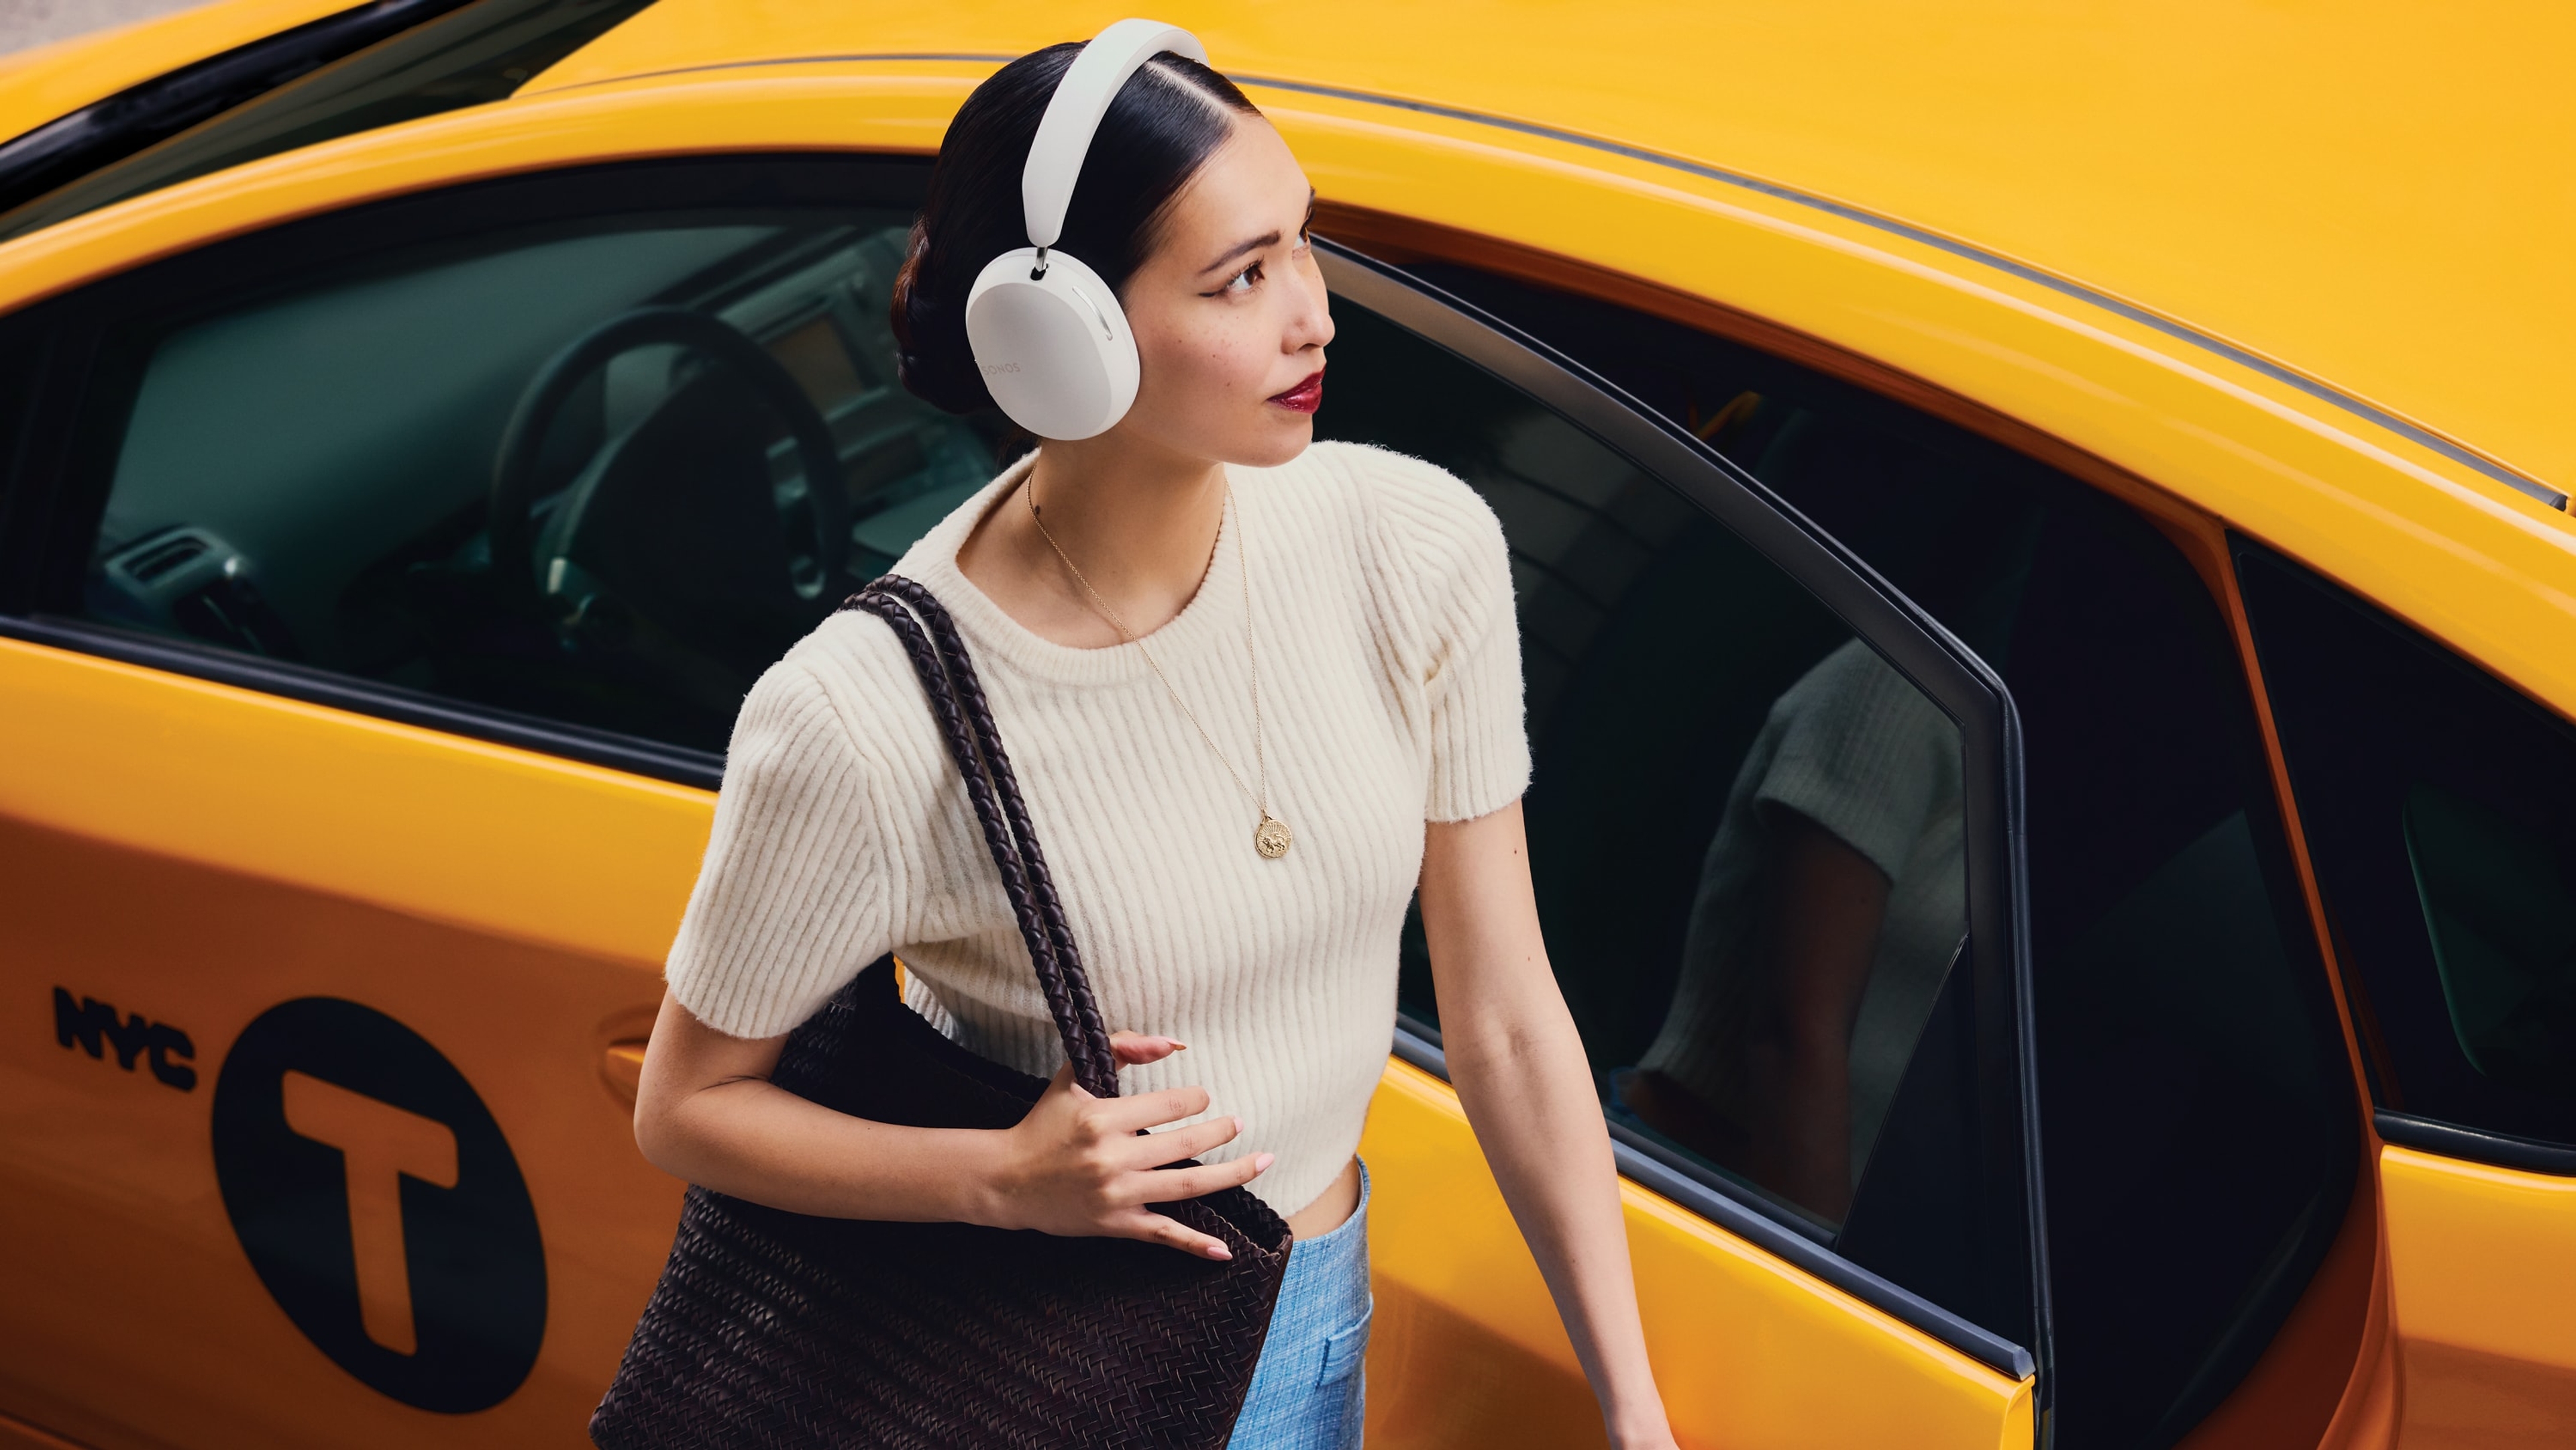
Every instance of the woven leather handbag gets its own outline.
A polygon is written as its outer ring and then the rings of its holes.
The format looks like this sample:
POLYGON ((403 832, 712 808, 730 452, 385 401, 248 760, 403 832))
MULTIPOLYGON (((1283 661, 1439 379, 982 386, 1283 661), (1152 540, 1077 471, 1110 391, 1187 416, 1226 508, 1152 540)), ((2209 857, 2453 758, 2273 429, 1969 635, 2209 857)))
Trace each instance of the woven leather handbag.
MULTIPOLYGON (((1240 1187, 1155 1208, 1228 1244, 1234 1258, 1221 1263, 1137 1240, 1056 1236, 967 1225, 875 1222, 801 1216, 692 1186, 668 1263, 589 1431, 603 1450, 788 1447, 1028 1447, 1221 1447, 1228 1438, 1262 1347, 1289 1253, 1287 1225, 1240 1187)), ((889 574, 845 604, 880 615, 904 643, 960 769, 1078 1081, 1097 1097, 1117 1095, 1116 1064, 1076 948, 963 641, 938 601, 919 584, 889 574)), ((1019 1122, 1046 1083, 967 1052, 902 1004, 891 956, 871 965, 789 1038, 772 1079, 778 1086, 838 1111, 886 1123, 1001 1130, 1019 1122)))

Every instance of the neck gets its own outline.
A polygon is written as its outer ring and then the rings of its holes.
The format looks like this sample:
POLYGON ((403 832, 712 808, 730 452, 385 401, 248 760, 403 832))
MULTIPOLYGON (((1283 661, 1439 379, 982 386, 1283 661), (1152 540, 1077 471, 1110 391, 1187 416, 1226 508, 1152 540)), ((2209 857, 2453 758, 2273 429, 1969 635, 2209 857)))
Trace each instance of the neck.
POLYGON ((1007 498, 982 521, 959 554, 959 569, 1013 618, 1043 637, 1079 648, 1118 644, 1121 638, 1066 568, 1057 546, 1131 630, 1140 636, 1152 633, 1187 607, 1208 571, 1224 512, 1226 477, 1223 464, 1180 454, 1115 430, 1096 439, 1044 444, 1021 491, 1007 498), (1031 496, 1042 511, 1043 533, 1028 512, 1031 496))
POLYGON ((1040 451, 1029 479, 1046 528, 1095 587, 1127 616, 1112 582, 1123 592, 1178 590, 1184 603, 1206 571, 1222 518, 1226 481, 1223 465, 1117 437, 1113 435, 1070 443, 1049 443, 1040 451))

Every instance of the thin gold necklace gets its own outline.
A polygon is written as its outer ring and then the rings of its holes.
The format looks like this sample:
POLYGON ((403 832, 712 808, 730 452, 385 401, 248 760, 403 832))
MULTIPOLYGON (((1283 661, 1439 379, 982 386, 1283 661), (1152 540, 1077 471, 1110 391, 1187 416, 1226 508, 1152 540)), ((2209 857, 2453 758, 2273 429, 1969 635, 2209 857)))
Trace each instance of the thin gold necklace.
POLYGON ((1138 637, 1093 586, 1046 526, 1034 497, 1034 476, 1022 488, 1033 522, 1100 613, 1116 628, 1125 642, 1136 646, 1173 700, 1229 774, 1240 791, 1255 805, 1258 819, 1252 841, 1262 859, 1283 858, 1293 843, 1293 831, 1270 812, 1267 793, 1266 757, 1257 655, 1252 619, 1248 551, 1240 518, 1233 509, 1229 480, 1222 508, 1233 519, 1243 596, 1247 653, 1251 666, 1251 693, 1255 729, 1257 790, 1246 784, 1240 773, 1161 668, 1149 647, 1138 637))

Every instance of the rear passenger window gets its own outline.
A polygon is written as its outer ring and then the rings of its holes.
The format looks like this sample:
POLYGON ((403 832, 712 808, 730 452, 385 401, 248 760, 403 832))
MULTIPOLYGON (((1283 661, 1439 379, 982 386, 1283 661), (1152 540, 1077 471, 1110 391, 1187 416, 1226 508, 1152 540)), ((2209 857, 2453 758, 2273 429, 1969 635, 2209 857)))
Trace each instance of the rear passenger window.
POLYGON ((2576 1146, 2576 728, 2424 636, 2300 566, 2251 544, 2239 544, 2236 560, 2306 834, 2365 1037, 2375 1051, 2382 1106, 2415 1117, 2513 1138, 2576 1146))
MULTIPOLYGON (((1606 1113, 1623 1136, 1761 1203, 1816 1242, 1839 1246, 1868 1234, 1875 1269, 1977 1323, 2015 1337, 2027 1334, 2025 1250, 2016 1215, 1981 1212, 1982 1194, 2019 1179, 1988 1160, 2020 1149, 1979 1130, 1962 729, 1933 698, 1802 584, 1700 506, 1531 398, 1341 296, 1321 435, 1384 445, 1440 463, 1476 486, 1501 518, 1512 550, 1536 770, 1526 802, 1534 876, 1550 954, 1597 1074, 1606 1113)), ((1419 939, 1408 950, 1402 1004, 1419 1022, 1438 1021, 1419 939)))
MULTIPOLYGON (((2241 657, 2205 581, 2164 535, 2127 508, 2014 452, 1851 385, 1687 328, 1457 267, 1427 262, 1415 271, 1565 349, 1676 425, 1707 441, 1855 552, 1994 667, 2011 691, 2024 729, 2030 929, 2056 1364, 2056 1429, 2066 1444, 2168 1446, 2236 1385, 2288 1313, 2344 1218, 2359 1144, 2348 1058, 2290 859, 2241 657)), ((1635 648, 1671 664, 1654 689, 1621 702, 1621 719, 1579 746, 1543 736, 1531 806, 1534 866, 1573 875, 1575 934, 1637 932, 1623 881, 1676 870, 1690 847, 1661 834, 1670 766, 1634 745, 1696 688, 1700 654, 1739 647, 1684 638, 1763 617, 1720 604, 1729 585, 1713 578, 1698 599, 1633 621, 1635 648)), ((1928 1175, 1885 1156, 1861 1175, 1839 1247, 1909 1283, 1936 1283, 1946 1246, 1926 1240, 1928 1175)), ((1597 968, 1615 978, 1649 974, 1653 955, 1623 951, 1597 968)), ((1958 1128, 1906 1135, 1914 1158, 1958 1128)), ((1929 1036, 1913 1072, 1938 1071, 1929 1036)), ((1851 1028, 1857 1054, 1871 1025, 1865 1014, 1851 1028)))

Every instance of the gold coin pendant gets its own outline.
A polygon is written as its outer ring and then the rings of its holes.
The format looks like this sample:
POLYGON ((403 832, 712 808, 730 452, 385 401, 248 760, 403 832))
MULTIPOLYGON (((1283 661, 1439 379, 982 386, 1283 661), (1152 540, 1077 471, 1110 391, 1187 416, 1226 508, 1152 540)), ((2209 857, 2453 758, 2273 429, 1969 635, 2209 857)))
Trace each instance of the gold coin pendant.
POLYGON ((1286 855, 1293 843, 1293 834, 1287 824, 1265 813, 1255 831, 1253 841, 1257 853, 1264 859, 1278 859, 1286 855))

